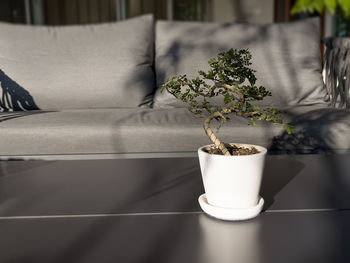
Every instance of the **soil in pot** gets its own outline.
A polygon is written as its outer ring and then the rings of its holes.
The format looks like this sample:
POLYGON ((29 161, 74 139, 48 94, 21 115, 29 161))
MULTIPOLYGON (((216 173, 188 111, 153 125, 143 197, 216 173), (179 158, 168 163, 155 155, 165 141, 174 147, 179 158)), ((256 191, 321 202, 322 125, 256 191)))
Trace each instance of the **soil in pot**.
MULTIPOLYGON (((247 155, 256 154, 260 152, 259 150, 254 147, 241 147, 233 144, 231 145, 227 144, 226 147, 229 151, 231 155, 237 155, 235 156, 242 155, 247 155)), ((221 151, 215 146, 213 145, 204 150, 210 154, 223 155, 221 151)))

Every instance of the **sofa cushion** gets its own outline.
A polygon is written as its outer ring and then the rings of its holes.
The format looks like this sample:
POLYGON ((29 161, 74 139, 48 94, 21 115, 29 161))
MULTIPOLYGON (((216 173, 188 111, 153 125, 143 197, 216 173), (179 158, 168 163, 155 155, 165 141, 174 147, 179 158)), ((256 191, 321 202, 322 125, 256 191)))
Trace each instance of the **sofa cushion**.
MULTIPOLYGON (((160 87, 164 82, 166 78, 174 75, 185 74, 189 77, 197 76, 198 70, 209 70, 208 60, 217 56, 219 52, 226 51, 231 48, 242 49, 249 49, 252 53, 252 68, 257 70, 256 75, 258 79, 257 85, 262 85, 272 92, 273 97, 266 98, 261 104, 272 106, 324 104, 328 99, 326 89, 323 82, 321 72, 320 41, 320 21, 316 17, 296 22, 260 25, 232 23, 228 24, 187 22, 156 22, 156 65, 157 86, 160 87)), ((178 101, 169 94, 157 91, 155 96, 154 107, 184 107, 183 103, 178 101)))
POLYGON ((8 98, 1 101, 0 108, 19 110, 24 109, 28 110, 41 109, 46 110, 92 108, 136 107, 147 102, 155 86, 154 74, 152 70, 154 35, 152 16, 148 15, 121 22, 108 23, 95 25, 82 25, 51 27, 47 26, 31 26, 0 23, 0 79, 3 95, 8 98))
MULTIPOLYGON (((148 152, 171 152, 196 151, 198 147, 211 143, 203 131, 203 119, 195 118, 186 108, 160 109, 147 109, 136 108, 132 109, 108 109, 68 110, 57 112, 39 111, 0 113, 0 155, 5 156, 31 155, 74 154, 123 153, 148 152)), ((306 107, 292 107, 287 109, 286 118, 295 124, 298 132, 290 137, 285 133, 281 125, 259 122, 256 127, 248 126, 247 120, 240 117, 231 116, 231 121, 221 127, 218 136, 226 142, 237 142, 258 144, 279 151, 328 151, 343 149, 350 149, 350 111, 316 106, 308 106, 306 107)))

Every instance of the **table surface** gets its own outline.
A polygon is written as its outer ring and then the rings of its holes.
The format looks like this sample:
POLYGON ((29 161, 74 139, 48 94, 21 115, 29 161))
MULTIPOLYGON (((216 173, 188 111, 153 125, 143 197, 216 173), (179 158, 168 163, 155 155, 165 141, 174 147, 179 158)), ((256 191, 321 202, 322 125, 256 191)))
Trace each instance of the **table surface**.
POLYGON ((0 262, 205 262, 350 262, 350 153, 332 155, 267 155, 261 194, 265 200, 264 212, 257 218, 241 222, 226 222, 207 217, 200 209, 196 198, 204 192, 197 158, 152 158, 100 160, 42 161, 0 161, 0 262))

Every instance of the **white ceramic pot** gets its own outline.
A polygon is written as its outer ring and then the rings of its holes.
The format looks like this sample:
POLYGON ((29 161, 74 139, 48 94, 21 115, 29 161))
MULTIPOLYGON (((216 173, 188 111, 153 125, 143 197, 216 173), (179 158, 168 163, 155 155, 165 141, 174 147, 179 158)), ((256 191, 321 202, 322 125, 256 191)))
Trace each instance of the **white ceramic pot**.
POLYGON ((204 149, 210 146, 210 145, 205 146, 198 149, 198 152, 205 193, 208 204, 214 207, 233 209, 245 209, 257 206, 260 197, 259 194, 261 184, 264 165, 267 149, 263 147, 255 145, 233 143, 234 145, 246 147, 251 147, 253 146, 258 149, 259 153, 250 155, 234 156, 229 156, 210 154, 203 150, 204 149))

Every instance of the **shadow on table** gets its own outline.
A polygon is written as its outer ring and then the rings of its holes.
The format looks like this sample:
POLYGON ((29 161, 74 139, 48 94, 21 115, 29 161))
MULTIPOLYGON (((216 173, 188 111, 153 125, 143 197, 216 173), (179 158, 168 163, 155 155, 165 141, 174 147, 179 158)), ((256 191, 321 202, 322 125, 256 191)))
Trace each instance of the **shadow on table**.
MULTIPOLYGON (((186 218, 180 219, 176 217, 169 217, 168 220, 160 221, 156 224, 157 232, 149 227, 145 229, 143 225, 138 223, 140 217, 130 217, 124 217, 110 218, 110 221, 103 218, 98 218, 79 235, 72 239, 70 244, 66 248, 54 262, 73 262, 78 261, 87 257, 112 229, 117 225, 119 235, 125 234, 125 239, 130 238, 130 234, 133 230, 136 236, 143 231, 145 238, 139 241, 139 245, 143 243, 142 248, 143 262, 166 262, 167 256, 177 250, 176 246, 169 246, 169 243, 177 244, 182 232, 188 230, 186 218), (123 229, 127 229, 130 224, 136 227, 123 232, 123 229), (139 227, 139 230, 134 230, 139 227)), ((198 207, 197 196, 202 192, 202 185, 197 183, 200 181, 198 164, 194 165, 192 160, 184 159, 178 159, 178 165, 175 171, 167 169, 167 165, 172 164, 170 159, 168 163, 166 159, 161 162, 158 162, 159 166, 153 167, 152 175, 146 180, 141 181, 138 187, 133 188, 132 195, 128 195, 127 199, 110 209, 109 213, 118 212, 130 213, 134 207, 134 213, 157 211, 156 209, 150 209, 149 205, 159 206, 168 205, 179 208, 198 207), (163 172, 168 170, 168 174, 163 172), (193 199, 193 194, 197 197, 193 199), (162 170, 160 166, 164 166, 162 170)), ((139 254, 133 254, 134 247, 130 246, 124 248, 120 253, 120 257, 139 259, 139 254)), ((141 220, 149 221, 151 222, 157 218, 150 216, 143 216, 141 220)), ((138 260, 122 260, 122 262, 138 262, 138 260)))
POLYGON ((332 175, 332 179, 325 192, 325 197, 332 206, 333 207, 338 210, 338 214, 334 218, 335 224, 339 230, 339 239, 340 243, 339 247, 342 254, 343 254, 344 262, 350 262, 350 255, 349 251, 350 243, 350 226, 348 217, 339 213, 340 210, 342 213, 346 213, 350 211, 349 207, 350 187, 350 169, 349 160, 350 154, 339 155, 329 154, 326 161, 327 166, 325 166, 328 171, 327 172, 332 175))
POLYGON ((274 197, 294 178, 302 171, 305 166, 306 165, 298 161, 292 159, 292 157, 288 159, 284 158, 279 159, 275 157, 275 158, 271 159, 267 158, 265 166, 263 175, 263 179, 261 189, 261 196, 264 198, 265 202, 264 206, 264 210, 268 209, 274 202, 274 197))

